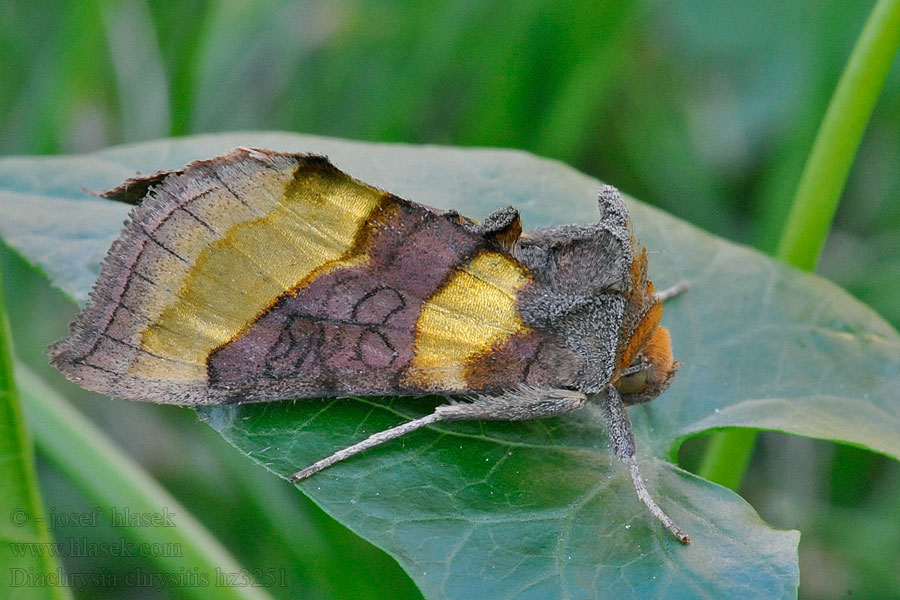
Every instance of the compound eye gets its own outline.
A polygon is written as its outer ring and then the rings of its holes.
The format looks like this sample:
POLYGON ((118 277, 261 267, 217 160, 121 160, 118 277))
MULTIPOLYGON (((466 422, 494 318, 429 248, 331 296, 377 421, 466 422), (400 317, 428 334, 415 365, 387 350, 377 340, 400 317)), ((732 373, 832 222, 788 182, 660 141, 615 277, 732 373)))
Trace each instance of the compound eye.
POLYGON ((640 392, 647 386, 650 377, 651 365, 646 360, 642 360, 635 365, 629 367, 619 379, 615 386, 618 391, 622 394, 634 394, 640 392))

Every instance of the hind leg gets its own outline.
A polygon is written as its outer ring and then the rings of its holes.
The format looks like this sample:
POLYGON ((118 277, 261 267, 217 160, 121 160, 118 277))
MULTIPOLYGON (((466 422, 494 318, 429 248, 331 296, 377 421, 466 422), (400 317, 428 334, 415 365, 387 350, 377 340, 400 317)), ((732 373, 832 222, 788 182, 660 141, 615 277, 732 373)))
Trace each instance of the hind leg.
POLYGON ((438 406, 431 414, 374 434, 362 441, 341 450, 292 475, 290 480, 295 483, 334 464, 388 441, 402 436, 432 424, 444 421, 487 420, 509 421, 526 420, 552 417, 582 408, 587 400, 583 393, 563 389, 541 388, 523 386, 497 396, 480 395, 473 398, 471 402, 452 403, 438 406))

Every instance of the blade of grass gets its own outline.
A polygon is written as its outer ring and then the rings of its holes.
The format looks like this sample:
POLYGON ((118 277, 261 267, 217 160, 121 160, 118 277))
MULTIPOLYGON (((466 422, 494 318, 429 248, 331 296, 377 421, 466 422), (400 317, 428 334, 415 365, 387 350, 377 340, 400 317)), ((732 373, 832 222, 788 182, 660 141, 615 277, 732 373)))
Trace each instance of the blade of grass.
MULTIPOLYGON (((777 258, 800 269, 813 270, 826 240, 848 175, 866 127, 900 42, 900 0, 879 0, 873 9, 853 50, 824 117, 803 171, 776 253, 777 258)), ((742 480, 755 444, 756 431, 732 430, 713 434, 698 470, 700 476, 737 490, 742 480)))
POLYGON ((736 428, 713 433, 708 436, 707 445, 698 470, 698 474, 705 478, 736 491, 738 490, 749 465, 758 434, 757 430, 740 428, 736 428))
POLYGON ((27 585, 28 580, 56 581, 60 568, 55 558, 48 551, 31 554, 30 549, 48 549, 52 543, 39 491, 31 436, 26 425, 14 377, 10 329, 2 288, 0 284, 0 462, 3 474, 2 505, 4 519, 0 529, 0 537, 4 542, 0 548, 0 588, 8 590, 10 597, 63 599, 72 598, 67 588, 60 585, 27 585), (18 549, 26 552, 21 556, 15 556, 18 549))
POLYGON ((105 435, 55 391, 24 365, 16 364, 16 372, 24 400, 24 408, 35 435, 38 448, 90 498, 108 519, 111 507, 128 507, 133 514, 151 515, 172 514, 175 526, 156 527, 126 526, 116 529, 136 544, 145 544, 178 549, 177 556, 152 556, 162 573, 194 572, 207 581, 208 585, 184 586, 177 589, 184 596, 203 600, 210 599, 263 600, 271 598, 257 586, 216 586, 220 573, 243 574, 248 573, 191 514, 138 465, 120 451, 105 435))
POLYGON ((813 270, 826 239, 848 175, 866 127, 900 42, 900 0, 879 0, 873 10, 853 51, 828 108, 803 172, 776 254, 782 261, 806 270, 813 270))

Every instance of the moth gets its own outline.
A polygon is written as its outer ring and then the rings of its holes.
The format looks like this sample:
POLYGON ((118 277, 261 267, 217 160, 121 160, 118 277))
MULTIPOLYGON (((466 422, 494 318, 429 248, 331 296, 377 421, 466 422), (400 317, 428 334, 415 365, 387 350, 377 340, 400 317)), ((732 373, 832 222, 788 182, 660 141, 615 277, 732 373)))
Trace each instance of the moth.
POLYGON ((519 214, 512 206, 495 211, 481 222, 402 199, 350 177, 321 156, 240 147, 222 156, 127 181, 101 196, 135 205, 122 232, 106 255, 90 298, 65 337, 48 348, 53 366, 88 390, 134 400, 194 406, 326 397, 443 395, 450 400, 428 415, 375 434, 292 475, 295 482, 374 446, 437 422, 476 420, 513 421, 555 417, 594 403, 602 407, 615 455, 627 465, 638 496, 656 519, 682 543, 690 539, 659 507, 645 487, 636 462, 634 437, 626 406, 654 399, 668 387, 677 369, 667 330, 659 324, 665 293, 657 294, 647 275, 647 253, 633 241, 626 206, 615 187, 603 186, 598 195, 600 218, 596 224, 544 228, 523 235, 519 214))

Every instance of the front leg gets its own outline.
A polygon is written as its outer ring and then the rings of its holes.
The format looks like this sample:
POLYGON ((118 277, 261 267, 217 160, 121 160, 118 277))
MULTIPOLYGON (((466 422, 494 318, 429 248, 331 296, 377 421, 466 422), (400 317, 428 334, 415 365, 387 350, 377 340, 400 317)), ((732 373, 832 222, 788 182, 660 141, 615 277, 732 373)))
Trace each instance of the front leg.
POLYGON ((606 398, 596 398, 601 401, 610 437, 613 450, 617 457, 628 466, 635 490, 639 498, 647 507, 652 515, 682 543, 688 543, 690 539, 662 510, 653 499, 646 487, 641 476, 635 454, 635 444, 632 423, 619 394, 613 385, 607 387, 606 398))

